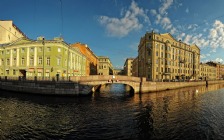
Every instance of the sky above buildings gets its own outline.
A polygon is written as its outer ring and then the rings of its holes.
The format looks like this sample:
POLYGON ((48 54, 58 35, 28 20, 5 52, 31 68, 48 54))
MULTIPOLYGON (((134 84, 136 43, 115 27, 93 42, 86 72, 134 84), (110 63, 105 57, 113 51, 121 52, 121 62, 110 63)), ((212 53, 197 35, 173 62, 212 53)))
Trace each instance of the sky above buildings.
POLYGON ((1 9, 0 16, 1 20, 13 20, 13 23, 19 27, 30 39, 35 39, 39 36, 43 36, 47 39, 52 39, 56 37, 62 36, 67 43, 73 43, 80 42, 88 45, 95 54, 99 56, 109 56, 115 68, 122 68, 126 59, 127 58, 131 57, 135 58, 137 56, 138 46, 140 39, 147 31, 150 32, 153 30, 158 33, 169 33, 177 40, 181 40, 188 44, 197 44, 201 50, 201 62, 214 61, 224 63, 224 9, 223 11, 224 0, 0 0, 0 5, 1 9))

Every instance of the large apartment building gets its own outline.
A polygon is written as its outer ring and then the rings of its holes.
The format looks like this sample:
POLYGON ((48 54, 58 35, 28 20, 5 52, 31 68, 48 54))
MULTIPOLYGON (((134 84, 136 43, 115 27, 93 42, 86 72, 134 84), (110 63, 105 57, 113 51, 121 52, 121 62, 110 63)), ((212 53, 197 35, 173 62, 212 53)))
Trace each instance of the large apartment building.
POLYGON ((82 54, 85 55, 87 61, 86 64, 86 75, 97 75, 98 57, 97 59, 97 57, 93 52, 87 45, 88 44, 83 44, 79 42, 71 45, 71 46, 75 48, 79 48, 82 54))
POLYGON ((27 38, 21 38, 9 44, 1 45, 0 50, 0 75, 3 76, 17 77, 19 76, 28 77, 32 77, 37 76, 37 78, 49 79, 55 77, 57 74, 61 77, 67 78, 70 76, 82 76, 86 75, 86 57, 80 52, 78 48, 72 48, 68 43, 64 42, 62 38, 56 38, 53 40, 46 40, 42 37, 40 37, 36 40, 31 40, 27 38))
POLYGON ((15 41, 20 38, 25 37, 27 36, 14 24, 13 25, 13 21, 11 20, 0 20, 0 44, 5 44, 15 41))
POLYGON ((113 70, 113 66, 109 58, 110 57, 102 56, 98 56, 99 65, 98 66, 98 75, 113 75, 114 74, 113 70))
POLYGON ((137 60, 134 61, 134 67, 139 70, 134 70, 136 77, 136 71, 138 77, 145 77, 151 81, 168 81, 176 79, 181 80, 196 79, 196 81, 199 77, 200 50, 198 46, 194 44, 193 45, 189 45, 181 41, 182 40, 177 41, 171 34, 167 33, 163 34, 159 34, 152 31, 153 32, 147 32, 140 40, 138 47, 138 55, 137 60))

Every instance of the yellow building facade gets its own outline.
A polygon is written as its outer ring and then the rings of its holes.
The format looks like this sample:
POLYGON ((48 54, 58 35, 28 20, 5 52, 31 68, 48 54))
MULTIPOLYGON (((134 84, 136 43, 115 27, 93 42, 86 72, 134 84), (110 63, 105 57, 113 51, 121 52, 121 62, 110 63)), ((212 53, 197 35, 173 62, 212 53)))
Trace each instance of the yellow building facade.
POLYGON ((150 81, 159 81, 182 80, 186 80, 193 79, 198 80, 199 76, 200 50, 198 46, 194 44, 195 45, 189 45, 181 41, 175 40, 169 33, 161 34, 156 33, 152 31, 153 32, 147 32, 140 40, 138 47, 138 77, 146 77, 150 81))
POLYGON ((50 79, 54 78, 58 76, 62 78, 69 78, 69 76, 84 76, 86 75, 85 71, 86 67, 86 58, 78 49, 70 47, 70 45, 64 42, 62 38, 56 38, 53 40, 46 40, 42 37, 40 37, 36 40, 31 40, 27 38, 21 38, 14 42, 6 45, 1 45, 0 50, 0 72, 1 76, 16 77, 25 77, 27 78, 32 77, 36 77, 39 79, 50 79))
POLYGON ((200 75, 199 79, 204 80, 216 80, 217 78, 217 70, 216 66, 212 66, 207 64, 201 63, 200 66, 200 75))
POLYGON ((131 76, 133 76, 133 62, 134 58, 127 58, 124 65, 124 75, 131 76))
POLYGON ((5 44, 15 41, 20 38, 25 37, 27 36, 14 24, 13 25, 13 21, 11 20, 0 20, 0 44, 5 44))
POLYGON ((99 61, 98 70, 98 75, 113 75, 114 74, 113 70, 113 66, 111 61, 110 61, 109 57, 103 56, 98 56, 98 63, 99 61))

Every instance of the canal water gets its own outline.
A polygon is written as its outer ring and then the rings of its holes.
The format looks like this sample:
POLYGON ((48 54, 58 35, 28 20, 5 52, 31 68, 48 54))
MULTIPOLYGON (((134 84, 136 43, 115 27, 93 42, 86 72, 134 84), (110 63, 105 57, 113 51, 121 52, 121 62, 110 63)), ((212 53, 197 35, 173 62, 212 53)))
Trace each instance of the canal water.
POLYGON ((102 87, 100 93, 96 93, 89 97, 58 97, 31 95, 18 93, 12 93, 1 90, 0 97, 0 139, 6 140, 11 139, 73 139, 78 140, 85 139, 173 139, 193 139, 197 140, 214 139, 224 139, 224 85, 209 85, 207 88, 204 86, 185 88, 160 92, 143 94, 132 94, 125 91, 128 87, 124 85, 115 84, 102 87))

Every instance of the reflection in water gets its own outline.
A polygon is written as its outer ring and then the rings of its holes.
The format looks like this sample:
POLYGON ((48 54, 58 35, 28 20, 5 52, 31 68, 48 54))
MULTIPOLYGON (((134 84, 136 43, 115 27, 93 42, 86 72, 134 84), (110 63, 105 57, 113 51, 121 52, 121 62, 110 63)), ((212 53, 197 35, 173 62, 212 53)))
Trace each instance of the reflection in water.
POLYGON ((100 93, 96 93, 91 97, 78 97, 80 98, 42 96, 22 94, 1 91, 0 96, 0 139, 224 139, 224 126, 223 122, 224 118, 224 85, 209 85, 207 88, 204 86, 185 88, 145 94, 137 94, 133 95, 126 91, 127 86, 116 84, 111 85, 106 85, 101 89, 100 93))

